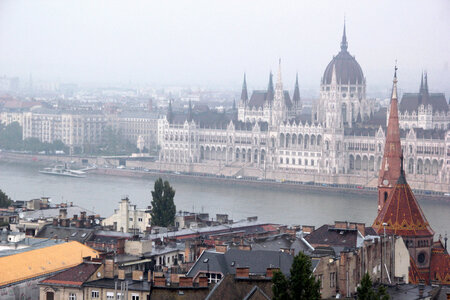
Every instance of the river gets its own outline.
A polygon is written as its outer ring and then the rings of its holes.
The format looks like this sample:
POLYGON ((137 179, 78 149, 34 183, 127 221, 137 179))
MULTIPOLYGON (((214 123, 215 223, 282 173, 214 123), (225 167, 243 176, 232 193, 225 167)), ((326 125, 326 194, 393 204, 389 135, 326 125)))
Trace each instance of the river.
MULTIPOLYGON (((217 213, 227 213, 231 219, 237 220, 250 216, 257 216, 260 221, 284 224, 314 225, 319 226, 326 223, 332 224, 335 220, 361 222, 371 225, 376 216, 377 208, 377 200, 375 195, 362 195, 313 191, 290 191, 285 189, 261 188, 226 183, 198 182, 186 181, 182 179, 173 179, 170 184, 176 189, 175 202, 177 210, 208 212, 212 218, 217 213)), ((50 197, 54 203, 65 202, 72 202, 76 205, 95 211, 105 217, 111 215, 118 204, 122 196, 128 195, 131 202, 139 207, 145 207, 151 204, 151 192, 154 181, 150 179, 134 178, 89 174, 86 178, 71 178, 46 175, 38 173, 39 166, 26 164, 0 162, 0 188, 14 200, 27 200, 44 196, 50 197)), ((444 234, 450 230, 450 203, 445 201, 419 199, 419 203, 436 234, 444 234)))

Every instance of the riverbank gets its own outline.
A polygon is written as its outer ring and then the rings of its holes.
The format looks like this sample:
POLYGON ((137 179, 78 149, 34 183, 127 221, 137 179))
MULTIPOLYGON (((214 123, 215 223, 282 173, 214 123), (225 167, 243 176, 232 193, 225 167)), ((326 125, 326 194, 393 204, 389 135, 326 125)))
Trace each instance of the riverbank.
MULTIPOLYGON (((111 158, 95 157, 79 157, 35 155, 20 153, 0 152, 0 161, 38 165, 42 167, 50 166, 57 163, 67 163, 80 168, 88 163, 97 165, 97 169, 89 171, 94 174, 105 176, 114 176, 134 178, 145 178, 154 179, 159 177, 170 180, 180 180, 187 182, 203 184, 212 183, 218 183, 230 186, 248 186, 263 189, 278 189, 297 192, 304 191, 319 193, 324 193, 334 195, 338 194, 342 195, 346 194, 372 196, 377 198, 377 188, 353 184, 333 184, 317 183, 313 181, 303 182, 296 181, 267 179, 259 177, 249 176, 235 176, 215 175, 210 173, 170 171, 161 170, 155 162, 146 163, 143 167, 141 162, 137 163, 130 163, 128 167, 124 167, 120 169, 111 164, 111 158)), ((437 192, 420 190, 414 190, 416 197, 427 201, 432 200, 450 202, 450 197, 441 192, 437 192)))

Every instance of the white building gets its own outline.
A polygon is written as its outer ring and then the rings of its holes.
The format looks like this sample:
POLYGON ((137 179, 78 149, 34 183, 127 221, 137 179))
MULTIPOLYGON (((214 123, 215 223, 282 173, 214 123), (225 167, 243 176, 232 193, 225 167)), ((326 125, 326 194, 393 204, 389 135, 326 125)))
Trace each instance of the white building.
MULTIPOLYGON (((367 184, 372 181, 376 183, 384 148, 386 121, 387 115, 385 110, 374 112, 375 102, 366 98, 366 80, 359 64, 347 50, 348 45, 344 26, 344 32, 339 53, 331 61, 326 68, 320 84, 320 98, 313 108, 311 116, 301 114, 302 108, 297 81, 295 86, 293 101, 283 87, 281 68, 279 67, 275 89, 270 75, 267 91, 254 91, 251 97, 247 97, 247 84, 245 76, 240 102, 233 116, 211 111, 194 115, 190 106, 188 113, 182 115, 173 113, 170 105, 167 117, 158 121, 158 138, 161 149, 159 158, 162 163, 191 166, 185 170, 197 165, 202 166, 203 170, 214 169, 221 170, 225 168, 238 170, 225 175, 234 176, 245 170, 253 176, 274 178, 290 178, 298 181, 301 176, 320 181, 321 175, 328 176, 328 183, 339 183, 341 178, 347 178, 346 182, 351 183, 363 178, 367 184)), ((450 182, 450 140, 446 125, 449 121, 448 106, 443 95, 439 94, 439 109, 433 120, 440 120, 428 125, 418 122, 401 133, 405 156, 405 169, 410 171, 409 182, 425 183, 419 188, 426 189, 428 183, 436 184, 448 190, 450 182)))
POLYGON ((119 208, 115 210, 113 215, 103 220, 102 223, 103 226, 111 226, 117 231, 131 233, 140 233, 144 232, 147 228, 151 226, 151 217, 149 209, 137 209, 135 205, 131 205, 128 197, 123 197, 119 205, 119 208))

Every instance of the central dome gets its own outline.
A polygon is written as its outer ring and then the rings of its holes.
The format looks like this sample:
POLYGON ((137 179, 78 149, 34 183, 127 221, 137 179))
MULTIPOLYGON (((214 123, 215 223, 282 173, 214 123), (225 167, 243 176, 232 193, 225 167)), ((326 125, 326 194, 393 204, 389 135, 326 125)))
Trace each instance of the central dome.
POLYGON ((333 73, 333 68, 335 68, 336 75, 336 79, 338 83, 346 84, 350 83, 351 84, 362 84, 364 81, 364 77, 363 72, 359 64, 356 60, 347 50, 348 43, 347 45, 345 26, 342 40, 341 45, 341 50, 338 55, 333 58, 326 68, 322 80, 322 84, 331 84, 333 73))

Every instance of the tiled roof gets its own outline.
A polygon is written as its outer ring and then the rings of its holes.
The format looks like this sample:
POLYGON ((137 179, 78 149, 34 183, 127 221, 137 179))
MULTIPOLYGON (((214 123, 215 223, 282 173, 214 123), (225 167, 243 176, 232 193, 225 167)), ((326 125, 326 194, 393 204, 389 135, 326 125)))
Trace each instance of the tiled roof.
POLYGON ((333 73, 333 67, 335 68, 336 76, 337 83, 348 84, 355 84, 357 83, 362 84, 364 81, 364 77, 363 72, 359 64, 356 60, 347 50, 339 51, 339 54, 333 58, 326 68, 322 80, 322 84, 331 84, 333 73))
POLYGON ((432 250, 430 268, 430 272, 431 276, 435 276, 430 279, 434 280, 438 280, 442 284, 446 285, 450 285, 450 256, 447 252, 439 240, 433 245, 432 250))
POLYGON ((385 228, 387 234, 391 235, 392 234, 403 236, 433 236, 434 233, 429 224, 404 176, 404 172, 402 172, 394 188, 375 220, 372 226, 377 233, 384 232, 385 228), (384 228, 383 223, 388 223, 384 228))
POLYGON ((98 252, 76 241, 65 243, 25 252, 5 257, 0 257, 0 286, 17 282, 33 278, 63 270, 77 265, 82 262, 83 258, 89 256, 94 257, 98 257, 98 252))
POLYGON ((55 226, 50 224, 44 226, 36 235, 36 237, 41 238, 48 238, 65 239, 73 241, 77 241, 83 243, 91 239, 92 239, 95 229, 91 228, 87 228, 67 227, 55 226))
POLYGON ((99 264, 87 263, 83 263, 77 266, 76 266, 57 274, 40 282, 43 284, 54 285, 61 285, 80 286, 91 277, 91 276, 101 265, 99 264))

